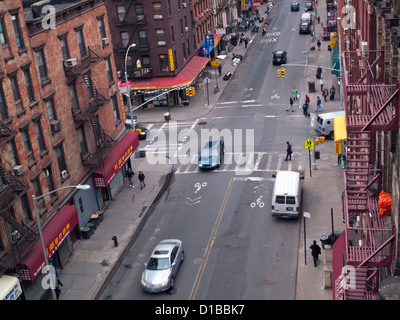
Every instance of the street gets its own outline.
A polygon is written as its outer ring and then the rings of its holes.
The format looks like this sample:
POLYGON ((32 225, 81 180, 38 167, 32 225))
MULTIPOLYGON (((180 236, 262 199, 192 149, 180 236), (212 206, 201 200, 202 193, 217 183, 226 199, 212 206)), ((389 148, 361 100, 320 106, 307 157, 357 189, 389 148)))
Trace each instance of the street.
MULTIPOLYGON (((280 1, 268 18, 269 26, 266 36, 257 35, 220 98, 215 108, 203 118, 155 125, 150 129, 155 133, 160 129, 169 136, 172 126, 178 131, 192 129, 200 138, 202 130, 230 131, 241 130, 242 141, 233 140, 233 145, 226 147, 225 160, 221 167, 211 171, 200 171, 196 163, 183 164, 177 157, 177 152, 187 142, 187 138, 178 140, 176 145, 167 145, 164 151, 174 163, 175 173, 170 185, 159 200, 153 205, 142 226, 137 232, 119 265, 103 289, 100 299, 122 300, 159 299, 189 300, 282 299, 294 300, 295 292, 301 219, 292 220, 272 218, 271 213, 271 193, 274 181, 272 174, 279 170, 290 170, 304 172, 308 169, 308 155, 304 149, 304 143, 310 130, 310 118, 305 118, 295 101, 295 112, 287 112, 291 90, 296 87, 300 96, 304 86, 303 67, 286 67, 286 78, 278 78, 277 71, 280 67, 272 65, 272 52, 277 49, 284 50, 288 52, 288 63, 304 64, 311 39, 310 35, 299 35, 298 26, 301 12, 290 12, 290 1, 280 1), (160 240, 176 237, 184 242, 185 260, 181 266, 173 290, 160 294, 145 294, 140 285, 141 274, 153 248, 160 240), (254 140, 254 167, 248 170, 236 162, 238 153, 247 151, 246 139, 250 134, 246 129, 252 129, 254 140), (293 160, 285 162, 287 140, 293 147, 293 160)), ((151 140, 145 143, 147 152, 151 151, 153 146, 151 140)), ((199 149, 204 144, 199 140, 199 149)))

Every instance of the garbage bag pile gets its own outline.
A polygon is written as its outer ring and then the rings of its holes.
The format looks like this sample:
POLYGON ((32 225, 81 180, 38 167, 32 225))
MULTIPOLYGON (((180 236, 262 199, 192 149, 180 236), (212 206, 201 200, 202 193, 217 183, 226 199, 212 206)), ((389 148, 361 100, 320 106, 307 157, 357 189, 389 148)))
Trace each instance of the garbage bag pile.
POLYGON ((379 218, 389 216, 391 213, 391 209, 392 199, 391 194, 386 192, 383 190, 380 192, 378 206, 379 204, 379 218))

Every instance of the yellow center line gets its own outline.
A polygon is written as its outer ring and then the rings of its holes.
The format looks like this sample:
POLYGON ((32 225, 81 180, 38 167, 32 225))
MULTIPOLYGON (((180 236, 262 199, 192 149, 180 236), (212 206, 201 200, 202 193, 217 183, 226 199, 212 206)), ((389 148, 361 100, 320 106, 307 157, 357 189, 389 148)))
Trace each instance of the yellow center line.
POLYGON ((228 187, 226 192, 218 214, 211 233, 205 252, 203 256, 204 260, 200 266, 196 276, 195 281, 189 296, 188 300, 194 300, 196 295, 206 266, 210 255, 212 246, 213 246, 216 235, 225 210, 226 206, 232 187, 234 180, 232 177, 229 182, 228 187))

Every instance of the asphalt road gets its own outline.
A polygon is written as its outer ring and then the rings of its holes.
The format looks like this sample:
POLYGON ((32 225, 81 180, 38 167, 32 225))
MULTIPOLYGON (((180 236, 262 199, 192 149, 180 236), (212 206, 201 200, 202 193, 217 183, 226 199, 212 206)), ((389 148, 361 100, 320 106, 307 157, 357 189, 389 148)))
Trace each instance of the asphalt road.
POLYGON ((145 223, 135 238, 130 249, 121 261, 120 265, 104 289, 100 299, 180 299, 184 300, 215 299, 294 299, 300 224, 300 220, 289 220, 272 218, 270 212, 274 168, 300 170, 306 168, 308 159, 303 146, 309 128, 309 119, 304 118, 298 107, 295 112, 286 112, 292 87, 296 87, 301 93, 304 68, 287 67, 287 77, 283 79, 277 77, 277 67, 271 64, 273 50, 282 49, 288 51, 288 63, 306 63, 305 52, 310 42, 310 35, 298 35, 298 23, 302 12, 290 12, 290 1, 280 1, 269 18, 270 24, 267 36, 257 35, 213 111, 195 123, 193 129, 198 133, 205 129, 229 130, 232 134, 234 129, 241 130, 242 142, 235 138, 226 155, 234 157, 253 143, 245 139, 254 136, 254 145, 256 170, 246 172, 236 170, 218 170, 203 172, 195 169, 181 171, 179 162, 175 167, 177 171, 167 191, 152 208, 145 223), (152 249, 159 241, 166 238, 177 238, 183 240, 185 251, 185 259, 175 281, 175 288, 169 292, 151 295, 143 292, 140 286, 141 273, 152 249), (282 162, 285 156, 286 141, 291 141, 295 154, 292 162, 282 162), (249 133, 245 129, 255 129, 249 133))

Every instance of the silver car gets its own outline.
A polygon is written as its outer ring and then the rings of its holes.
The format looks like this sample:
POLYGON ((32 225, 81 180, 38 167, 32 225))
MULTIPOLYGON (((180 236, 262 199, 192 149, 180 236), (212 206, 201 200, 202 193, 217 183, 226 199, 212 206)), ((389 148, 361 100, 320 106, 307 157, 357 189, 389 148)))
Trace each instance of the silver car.
POLYGON ((184 258, 183 244, 181 240, 173 239, 166 239, 157 244, 153 251, 149 260, 145 265, 146 267, 142 275, 141 284, 144 290, 148 292, 160 292, 172 289, 174 285, 174 281, 181 263, 183 262, 184 258))

